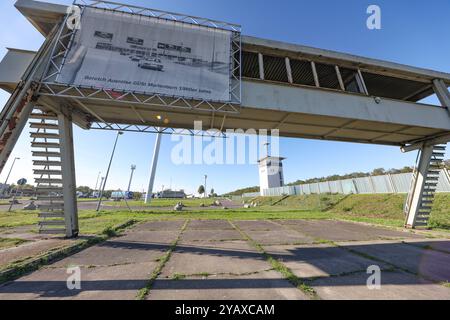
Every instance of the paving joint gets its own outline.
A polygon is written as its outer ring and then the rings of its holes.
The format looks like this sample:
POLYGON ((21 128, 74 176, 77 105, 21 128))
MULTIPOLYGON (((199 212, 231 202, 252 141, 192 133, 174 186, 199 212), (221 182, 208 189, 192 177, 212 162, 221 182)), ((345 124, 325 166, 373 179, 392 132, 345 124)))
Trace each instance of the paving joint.
POLYGON ((164 267, 169 260, 178 243, 181 239, 181 237, 191 220, 186 220, 180 231, 177 238, 173 241, 170 247, 163 256, 159 259, 159 263, 153 271, 152 274, 145 287, 139 290, 136 296, 136 300, 143 300, 147 297, 150 292, 153 285, 156 279, 161 273, 164 267))
POLYGON ((264 250, 263 246, 256 242, 230 220, 227 221, 256 249, 258 250, 271 265, 273 269, 282 274, 282 276, 292 284, 298 289, 304 293, 312 299, 316 300, 320 299, 320 298, 315 290, 304 282, 299 278, 286 266, 280 261, 274 258, 264 250))
POLYGON ((86 240, 80 240, 71 245, 51 249, 35 257, 21 259, 11 263, 1 270, 0 271, 0 285, 17 279, 22 276, 38 270, 50 264, 72 255, 90 247, 103 242, 118 235, 118 232, 121 232, 134 225, 137 221, 135 220, 130 220, 115 227, 106 229, 105 232, 101 235, 90 238, 86 240))

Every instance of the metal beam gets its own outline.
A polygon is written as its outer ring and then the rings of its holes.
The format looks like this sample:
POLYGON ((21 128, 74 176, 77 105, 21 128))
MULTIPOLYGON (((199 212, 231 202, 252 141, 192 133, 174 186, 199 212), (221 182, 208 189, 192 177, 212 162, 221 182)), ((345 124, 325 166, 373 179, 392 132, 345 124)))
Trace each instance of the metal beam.
POLYGON ((342 76, 340 72, 339 66, 336 65, 335 68, 339 83, 340 87, 342 91, 346 91, 345 88, 344 82, 343 81, 342 76))
POLYGON ((442 79, 435 79, 433 82, 433 87, 436 94, 438 98, 441 103, 441 105, 447 109, 450 116, 450 94, 447 87, 442 79))
POLYGON ((450 142, 450 134, 446 134, 438 137, 431 137, 428 139, 418 142, 405 146, 401 147, 401 152, 405 153, 413 151, 420 149, 425 146, 431 146, 441 144, 445 144, 449 142, 450 142))
POLYGON ((320 87, 320 84, 317 72, 316 66, 314 61, 311 61, 311 65, 314 79, 315 85, 316 87, 320 87))
POLYGON ((423 197, 426 179, 430 165, 430 163, 433 153, 433 145, 422 147, 418 168, 417 167, 417 171, 413 177, 413 182, 412 189, 410 192, 412 196, 410 202, 406 205, 408 205, 408 210, 406 222, 406 227, 414 228, 416 219, 419 212, 422 197, 423 197))
POLYGON ((445 109, 433 106, 383 98, 377 102, 373 97, 328 90, 320 90, 313 88, 284 86, 256 81, 245 80, 243 83, 242 110, 247 107, 264 110, 271 110, 310 115, 335 117, 353 120, 371 121, 406 126, 430 128, 450 133, 450 120, 445 109))
POLYGON ((285 59, 285 62, 287 73, 288 80, 292 85, 293 81, 292 70, 290 60, 287 56, 285 59))
POLYGON ((63 189, 64 207, 64 211, 66 231, 66 235, 69 239, 77 236, 79 231, 78 222, 78 215, 76 195, 76 189, 75 166, 74 158, 73 135, 72 123, 71 118, 59 112, 58 117, 58 123, 60 134, 62 171, 63 189))
POLYGON ((147 203, 147 204, 151 202, 153 190, 156 171, 159 155, 160 150, 161 138, 162 138, 161 133, 157 133, 155 143, 153 157, 150 171, 150 175, 148 188, 145 199, 145 203, 147 203))
POLYGON ((357 72, 357 82, 361 92, 367 95, 369 95, 369 92, 365 83, 364 78, 362 74, 360 69, 358 69, 357 72))
POLYGON ((258 60, 259 70, 259 74, 260 80, 265 80, 264 65, 264 58, 262 54, 260 53, 258 53, 258 60))

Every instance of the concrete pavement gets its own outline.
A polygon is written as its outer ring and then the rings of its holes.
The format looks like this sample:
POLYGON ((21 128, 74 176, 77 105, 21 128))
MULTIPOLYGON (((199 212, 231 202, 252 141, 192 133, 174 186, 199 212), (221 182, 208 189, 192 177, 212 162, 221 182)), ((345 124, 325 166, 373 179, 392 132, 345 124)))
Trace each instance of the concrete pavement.
POLYGON ((450 268, 450 239, 431 239, 422 234, 405 231, 399 231, 349 222, 322 220, 289 220, 230 221, 222 220, 180 220, 146 222, 127 230, 125 234, 89 248, 14 281, 0 286, 0 299, 135 299, 140 289, 146 287, 152 278, 152 284, 146 299, 292 299, 299 300, 313 298, 312 291, 320 299, 450 299, 450 268), (68 267, 80 266, 81 274, 81 290, 68 290, 66 284, 68 267), (381 269, 381 288, 373 290, 366 286, 369 275, 367 268, 374 265, 381 269), (280 273, 279 264, 285 268, 304 285, 302 290, 297 288, 280 273), (278 268, 272 261, 278 261, 278 268), (155 270, 161 271, 155 276, 155 270))

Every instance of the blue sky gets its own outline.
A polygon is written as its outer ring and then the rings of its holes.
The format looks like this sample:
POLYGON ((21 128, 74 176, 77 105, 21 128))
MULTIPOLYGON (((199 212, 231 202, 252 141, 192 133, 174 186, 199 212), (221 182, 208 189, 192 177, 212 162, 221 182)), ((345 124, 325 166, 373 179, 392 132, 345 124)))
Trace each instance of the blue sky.
MULTIPOLYGON (((238 0, 160 0, 144 1, 121 0, 128 3, 238 23, 243 26, 243 34, 323 48, 392 61, 427 68, 450 72, 450 43, 448 36, 450 32, 450 3, 446 0, 436 0, 432 3, 418 0, 376 1, 354 0, 340 1, 318 0, 280 0, 276 1, 238 0), (380 5, 382 12, 382 30, 368 30, 366 26, 366 8, 372 4, 380 5)), ((280 139, 280 154, 288 158, 285 162, 285 176, 287 181, 359 171, 370 171, 376 167, 393 168, 414 164, 416 153, 402 154, 397 147, 391 147, 297 139, 280 139)), ((203 175, 208 174, 208 190, 212 185, 219 194, 243 187, 258 185, 258 173, 256 165, 174 165, 171 161, 170 154, 175 143, 167 135, 163 138, 155 185, 159 190, 161 186, 184 189, 193 193, 203 181, 203 175)), ((153 134, 138 134, 128 133, 120 138, 107 187, 112 189, 127 188, 130 164, 136 164, 137 168, 132 187, 135 191, 146 188, 155 137, 153 134)), ((105 173, 115 136, 114 132, 85 131, 75 127, 75 137, 77 184, 94 187, 99 170, 105 173)), ((7 0, 0 3, 0 58, 4 55, 7 47, 37 50, 43 41, 42 37, 13 6, 15 1, 7 0)), ((11 157, 22 157, 11 174, 10 182, 24 177, 32 181, 32 167, 28 133, 24 131, 11 157)), ((0 91, 0 105, 4 105, 8 97, 7 93, 0 91)), ((0 178, 2 183, 11 164, 11 158, 0 178)), ((50 2, 69 4, 73 1, 55 0, 50 2)))

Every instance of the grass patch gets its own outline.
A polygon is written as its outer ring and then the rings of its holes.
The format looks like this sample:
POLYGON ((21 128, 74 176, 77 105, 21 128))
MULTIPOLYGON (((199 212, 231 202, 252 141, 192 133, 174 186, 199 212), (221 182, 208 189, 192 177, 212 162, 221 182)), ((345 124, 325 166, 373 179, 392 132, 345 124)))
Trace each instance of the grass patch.
POLYGON ((184 232, 189 222, 189 220, 187 220, 183 226, 177 238, 171 245, 167 252, 159 259, 159 263, 158 265, 152 273, 151 277, 150 278, 145 287, 139 290, 136 297, 137 300, 144 300, 146 296, 150 293, 151 288, 154 282, 161 272, 165 265, 169 260, 179 241, 183 232, 184 232))
POLYGON ((4 249, 18 246, 24 243, 29 242, 27 240, 15 238, 0 238, 0 250, 4 249))
POLYGON ((278 208, 282 210, 293 210, 316 211, 324 211, 332 207, 344 199, 347 195, 337 194, 313 194, 309 195, 301 195, 285 197, 286 196, 261 197, 253 198, 250 202, 256 203, 260 206, 273 206, 272 209, 278 208))
POLYGON ((37 211, 25 211, 20 210, 14 211, 9 212, 5 211, 0 211, 0 227, 4 228, 9 227, 15 227, 20 226, 37 224, 38 220, 37 211))
POLYGON ((171 276, 171 280, 182 280, 186 278, 186 275, 178 273, 176 273, 171 276))
MULTIPOLYGON (((199 207, 203 204, 206 206, 211 206, 216 200, 221 201, 221 198, 209 198, 205 199, 152 199, 150 204, 146 204, 143 200, 136 201, 138 200, 133 200, 127 201, 129 206, 138 207, 174 207, 178 202, 182 202, 185 206, 190 207, 199 207)), ((127 203, 123 200, 124 201, 104 201, 103 204, 108 206, 121 207, 126 207, 127 203)))
POLYGON ((361 194, 357 195, 350 195, 334 206, 329 212, 338 215, 343 215, 349 217, 368 218, 383 219, 404 220, 403 207, 406 197, 406 195, 398 194, 361 194))
POLYGON ((450 194, 446 193, 439 193, 435 195, 435 199, 430 217, 429 226, 432 228, 450 230, 450 194))

